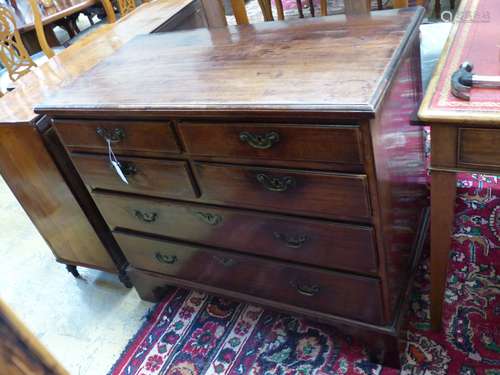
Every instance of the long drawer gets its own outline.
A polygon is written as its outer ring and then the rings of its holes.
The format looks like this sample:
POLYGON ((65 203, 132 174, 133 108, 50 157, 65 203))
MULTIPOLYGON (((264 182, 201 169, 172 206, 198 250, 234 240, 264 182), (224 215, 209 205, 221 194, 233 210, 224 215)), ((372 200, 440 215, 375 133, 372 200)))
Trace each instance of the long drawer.
POLYGON ((140 155, 148 154, 162 156, 164 155, 179 154, 181 151, 174 133, 171 126, 170 122, 134 121, 108 121, 90 120, 86 121, 68 120, 57 120, 55 123, 56 130, 65 145, 72 151, 95 152, 103 152, 107 153, 108 147, 106 138, 110 140, 113 151, 117 154, 140 155))
POLYGON ((457 159, 458 164, 469 168, 475 165, 480 166, 483 170, 488 167, 499 169, 500 167, 500 130, 496 129, 472 128, 460 128, 458 131, 458 136, 457 159))
POLYGON ((72 160, 85 183, 92 189, 104 189, 163 197, 170 197, 191 199, 197 196, 191 178, 187 162, 155 159, 120 157, 121 169, 128 183, 123 182, 110 163, 107 155, 71 154, 72 160))
POLYGON ((141 198, 100 192, 96 192, 94 198, 111 229, 124 228, 217 247, 236 250, 257 255, 272 257, 329 268, 343 269, 363 273, 377 273, 377 257, 373 229, 367 226, 350 225, 327 221, 302 219, 273 214, 256 213, 251 211, 177 202, 148 198, 141 198), (144 222, 143 216, 154 217, 154 221, 144 222))
POLYGON ((310 309, 376 324, 383 324, 382 302, 380 281, 376 278, 364 277, 337 272, 325 271, 279 262, 268 261, 257 258, 178 243, 163 241, 116 232, 115 236, 130 263, 137 268, 157 272, 198 283, 240 292, 310 309))
POLYGON ((358 126, 288 124, 212 123, 181 122, 177 127, 188 154, 199 156, 216 156, 220 157, 277 160, 330 162, 354 165, 362 165, 363 161, 361 142, 361 134, 358 126))
POLYGON ((201 198, 206 202, 284 212, 297 213, 313 216, 366 221, 371 217, 371 210, 366 175, 358 175, 287 169, 252 167, 233 165, 196 162, 194 166, 196 176, 202 193, 201 198))

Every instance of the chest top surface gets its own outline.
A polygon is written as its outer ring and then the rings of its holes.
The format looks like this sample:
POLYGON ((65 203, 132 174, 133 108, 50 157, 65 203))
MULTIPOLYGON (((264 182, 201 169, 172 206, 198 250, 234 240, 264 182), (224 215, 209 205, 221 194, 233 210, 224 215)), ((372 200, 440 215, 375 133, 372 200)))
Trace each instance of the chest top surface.
POLYGON ((278 111, 356 113, 372 118, 389 85, 406 46, 416 34, 423 15, 423 7, 397 10, 380 11, 364 16, 346 17, 342 15, 303 20, 265 23, 220 29, 202 29, 136 37, 112 56, 90 70, 36 109, 40 113, 71 115, 82 113, 118 113, 126 111, 162 115, 181 111, 220 112, 269 112, 278 111))
POLYGON ((468 61, 474 65, 474 74, 500 76, 500 15, 500 8, 498 0, 463 0, 459 9, 455 16, 454 24, 438 65, 430 84, 418 115, 422 120, 436 122, 477 124, 479 125, 500 126, 500 89, 473 88, 470 92, 471 98, 469 102, 455 97, 451 94, 451 77, 463 62, 468 61))

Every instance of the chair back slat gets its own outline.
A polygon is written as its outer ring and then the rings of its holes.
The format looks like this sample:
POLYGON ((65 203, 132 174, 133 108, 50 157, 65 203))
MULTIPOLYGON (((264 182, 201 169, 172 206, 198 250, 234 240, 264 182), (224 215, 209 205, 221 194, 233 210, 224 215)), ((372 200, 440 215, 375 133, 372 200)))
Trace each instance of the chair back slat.
POLYGON ((117 0, 119 11, 121 16, 124 16, 136 9, 136 5, 135 0, 117 0))
POLYGON ((278 20, 284 20, 284 12, 283 5, 281 0, 275 0, 276 10, 277 10, 278 20))
POLYGON ((261 11, 263 14, 264 19, 266 22, 269 21, 274 21, 271 4, 270 0, 258 0, 261 11))
POLYGON ((328 4, 327 0, 321 0, 320 3, 321 12, 321 16, 327 16, 328 14, 328 4))
POLYGON ((241 25, 244 24, 249 24, 248 16, 247 14, 244 0, 231 0, 231 4, 232 8, 237 24, 241 25))
POLYGON ((39 8, 39 4, 37 0, 28 0, 30 4, 33 13, 35 30, 37 37, 39 43, 42 50, 48 58, 52 58, 55 55, 53 50, 49 45, 47 41, 45 33, 41 16, 41 13, 39 8))
POLYGON ((113 6, 110 0, 101 0, 101 3, 104 9, 106 14, 106 18, 108 23, 112 23, 116 22, 116 16, 114 11, 113 6))
POLYGON ((33 68, 37 66, 31 58, 24 45, 19 32, 17 28, 15 20, 9 8, 8 8, 0 4, 0 60, 2 64, 6 69, 11 80, 15 81, 29 72, 33 68))
MULTIPOLYGON (((264 21, 275 21, 273 13, 272 2, 275 4, 277 20, 284 20, 285 18, 282 0, 258 0, 258 1, 264 21)), ((372 0, 344 0, 345 15, 365 14, 370 12, 372 7, 372 0)), ((246 9, 245 0, 231 0, 231 5, 237 24, 248 24, 249 20, 246 9)), ((320 0, 320 16, 328 16, 328 0, 320 0)), ((399 8, 408 7, 408 0, 392 0, 393 8, 399 8)), ((304 13, 302 5, 302 0, 296 0, 298 14, 300 18, 304 18, 304 13)), ((316 12, 313 0, 307 0, 311 16, 316 16, 316 12)), ((377 9, 383 9, 383 0, 377 0, 377 9)), ((427 0, 417 0, 417 4, 422 5, 427 0)), ((202 0, 206 4, 210 2, 211 0, 202 0)), ((222 1, 220 0, 213 0, 211 1, 222 1)))

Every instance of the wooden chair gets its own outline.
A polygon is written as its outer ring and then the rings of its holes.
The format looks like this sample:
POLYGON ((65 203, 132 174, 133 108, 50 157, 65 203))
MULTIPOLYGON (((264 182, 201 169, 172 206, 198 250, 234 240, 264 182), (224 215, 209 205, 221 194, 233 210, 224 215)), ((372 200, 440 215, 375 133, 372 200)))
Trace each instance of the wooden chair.
POLYGON ((119 11, 119 12, 122 17, 127 14, 131 12, 136 9, 136 2, 133 0, 117 0, 119 11))
MULTIPOLYGON (((220 27, 227 26, 224 15, 225 13, 224 6, 221 0, 202 0, 205 10, 212 15, 211 20, 218 20, 210 27, 220 27)), ((346 14, 356 14, 370 12, 372 3, 371 0, 344 0, 345 4, 345 10, 346 14)), ((231 0, 231 5, 236 21, 237 25, 249 24, 249 21, 244 0, 231 0)), ((258 0, 261 11, 265 21, 274 21, 274 17, 273 13, 271 0, 258 0)), ((274 0, 278 20, 284 20, 285 18, 282 0, 274 0)), ((320 15, 324 16, 328 15, 328 0, 320 0, 320 15)), ((408 7, 408 0, 393 0, 393 4, 394 8, 408 7)), ((296 0, 299 17, 303 19, 304 15, 301 0, 296 0)), ((308 0, 311 16, 316 16, 313 0, 308 0)), ((377 0, 377 9, 383 9, 383 0, 377 0)))
POLYGON ((0 73, 0 93, 3 89, 10 89, 9 84, 17 80, 37 66, 37 63, 41 63, 43 59, 51 58, 55 55, 54 51, 49 45, 46 39, 40 12, 36 0, 29 0, 33 12, 35 29, 38 40, 42 50, 45 56, 41 55, 30 56, 24 45, 16 25, 15 19, 9 8, 0 4, 0 61, 4 68, 0 73), (10 78, 10 83, 6 80, 10 78))
POLYGON ((28 53, 23 43, 14 18, 9 8, 8 8, 0 4, 0 61, 5 68, 10 80, 15 81, 30 71, 36 64, 28 53))
MULTIPOLYGON (((105 22, 101 21, 97 23, 92 22, 90 27, 82 31, 65 43, 65 46, 68 46, 74 43, 105 24, 105 22)), ((119 14, 122 17, 130 13, 136 9, 136 4, 134 0, 117 0, 119 14)), ((107 23, 113 23, 117 20, 114 8, 111 0, 101 0, 102 7, 103 7, 106 15, 106 19, 107 23)), ((97 10, 87 9, 87 15, 91 20, 92 14, 97 13, 97 10)))
MULTIPOLYGON (((118 10, 121 17, 122 17, 130 13, 136 9, 136 4, 135 0, 117 0, 118 10)), ((104 9, 108 23, 112 23, 116 22, 116 16, 113 5, 111 0, 101 0, 101 4, 104 9)), ((92 22, 92 26, 94 26, 92 22)))

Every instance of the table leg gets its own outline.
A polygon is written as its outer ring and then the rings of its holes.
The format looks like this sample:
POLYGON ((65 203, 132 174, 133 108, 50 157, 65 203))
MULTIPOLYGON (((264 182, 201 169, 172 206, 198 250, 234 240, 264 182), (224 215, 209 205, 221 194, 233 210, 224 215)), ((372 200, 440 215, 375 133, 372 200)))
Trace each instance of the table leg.
POLYGON ((354 0, 345 0, 344 3, 346 17, 347 16, 362 14, 368 14, 371 10, 371 0, 366 1, 354 0))
POLYGON ((299 18, 304 18, 303 10, 302 5, 302 1, 300 0, 296 0, 298 12, 299 14, 299 18))
POLYGON ((435 5, 434 10, 435 16, 436 18, 440 18, 441 14, 441 5, 440 1, 442 0, 435 0, 435 5))
POLYGON ((326 0, 321 0, 320 7, 321 5, 321 16, 327 16, 328 14, 328 1, 326 0))
POLYGON ((309 4, 310 12, 312 17, 315 17, 315 13, 314 4, 313 0, 309 0, 309 4))
POLYGON ((41 50, 35 31, 34 32, 34 29, 23 33, 21 35, 22 40, 25 47, 30 55, 33 55, 41 50))
POLYGON ((430 271, 431 277, 431 322, 433 330, 440 330, 442 321, 442 311, 448 262, 451 243, 451 237, 453 228, 456 191, 456 173, 450 172, 432 171, 431 188, 431 267, 430 271))
POLYGON ((47 41, 50 47, 56 47, 61 45, 61 44, 57 38, 52 26, 53 25, 44 25, 44 30, 46 38, 47 41))

